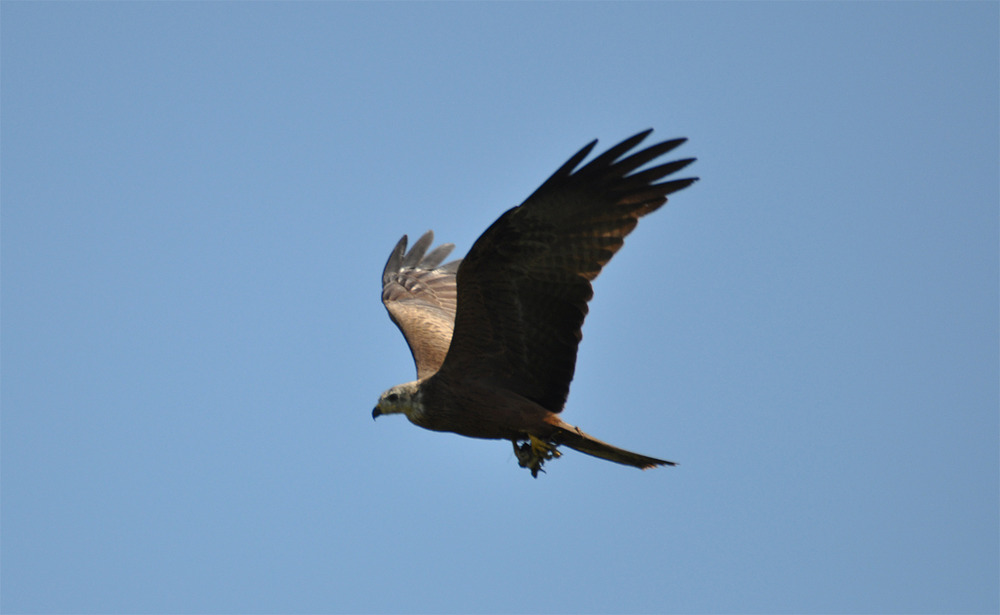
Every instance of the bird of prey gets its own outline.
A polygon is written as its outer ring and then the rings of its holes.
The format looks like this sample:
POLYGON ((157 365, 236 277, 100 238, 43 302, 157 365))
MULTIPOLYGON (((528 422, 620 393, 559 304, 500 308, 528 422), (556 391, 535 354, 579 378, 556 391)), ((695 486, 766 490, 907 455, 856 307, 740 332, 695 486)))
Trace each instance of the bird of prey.
POLYGON ((417 368, 417 380, 392 387, 380 395, 372 416, 401 413, 419 427, 477 438, 511 440, 518 463, 536 477, 545 462, 560 455, 560 445, 603 459, 643 469, 675 463, 623 450, 595 438, 560 419, 574 373, 581 330, 593 292, 591 283, 620 248, 641 217, 663 206, 668 195, 694 184, 697 177, 659 181, 691 164, 693 157, 639 169, 687 141, 683 138, 666 141, 632 152, 653 130, 644 131, 627 139, 579 167, 598 142, 592 141, 573 156, 520 205, 507 211, 478 238, 464 259, 441 264, 455 246, 446 243, 427 253, 434 236, 429 230, 408 251, 405 234, 394 248, 382 273, 382 300, 390 316, 406 338, 417 368))

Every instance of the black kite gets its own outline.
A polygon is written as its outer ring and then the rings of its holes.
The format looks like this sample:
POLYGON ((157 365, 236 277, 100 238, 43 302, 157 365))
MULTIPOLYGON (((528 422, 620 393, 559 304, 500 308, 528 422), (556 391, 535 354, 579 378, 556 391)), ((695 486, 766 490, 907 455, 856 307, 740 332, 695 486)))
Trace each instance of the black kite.
POLYGON ((681 145, 686 139, 667 140, 623 157, 652 131, 647 130, 618 144, 577 169, 596 144, 596 139, 573 156, 522 204, 506 212, 479 237, 464 260, 440 264, 455 246, 446 243, 428 253, 434 233, 425 233, 407 253, 407 236, 399 240, 384 269, 382 299, 391 317, 406 338, 416 364, 418 380, 393 387, 381 395, 372 415, 403 413, 416 426, 478 438, 511 440, 520 465, 529 468, 535 477, 545 461, 559 456, 559 444, 599 458, 644 469, 673 463, 620 449, 590 436, 560 418, 573 376, 582 327, 593 292, 591 282, 619 249, 640 218, 665 204, 667 195, 692 185, 697 177, 654 183, 694 162, 693 158, 674 161, 640 171, 636 170, 681 145))

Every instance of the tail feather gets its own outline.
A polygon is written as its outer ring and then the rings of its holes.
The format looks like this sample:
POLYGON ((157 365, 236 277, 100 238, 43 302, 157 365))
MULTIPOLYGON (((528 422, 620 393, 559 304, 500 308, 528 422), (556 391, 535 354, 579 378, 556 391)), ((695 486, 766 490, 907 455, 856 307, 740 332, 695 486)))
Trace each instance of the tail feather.
POLYGON ((620 464, 636 467, 644 470, 658 466, 676 466, 675 462, 658 459, 642 455, 616 447, 591 436, 576 428, 570 428, 560 427, 556 434, 552 437, 552 442, 557 444, 564 445, 583 453, 620 464))

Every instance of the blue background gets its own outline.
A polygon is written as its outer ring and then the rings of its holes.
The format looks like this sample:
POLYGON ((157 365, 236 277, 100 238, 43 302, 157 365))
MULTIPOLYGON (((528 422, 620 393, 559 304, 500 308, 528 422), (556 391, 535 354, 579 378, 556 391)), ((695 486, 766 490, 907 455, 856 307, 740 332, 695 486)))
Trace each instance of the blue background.
POLYGON ((998 3, 709 3, 703 4, 31 3, 2 3, 2 611, 7 612, 994 612, 998 611, 998 3), (579 147, 599 136, 602 148, 650 126, 655 138, 690 137, 677 157, 697 156, 699 181, 641 224, 598 282, 565 419, 612 443, 682 464, 643 473, 569 451, 536 481, 518 466, 508 444, 426 432, 395 416, 373 423, 369 415, 380 391, 414 377, 409 352, 379 303, 380 271, 397 238, 433 229, 463 255, 488 224, 527 195, 579 147))

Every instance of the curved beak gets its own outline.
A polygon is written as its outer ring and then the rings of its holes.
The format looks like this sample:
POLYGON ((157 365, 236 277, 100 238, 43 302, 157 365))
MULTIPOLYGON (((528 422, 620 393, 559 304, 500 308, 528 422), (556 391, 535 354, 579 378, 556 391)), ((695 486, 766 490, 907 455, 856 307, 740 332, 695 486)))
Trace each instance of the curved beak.
POLYGON ((372 416, 373 420, 378 419, 376 418, 382 414, 382 412, 378 406, 377 405, 373 410, 372 412, 372 416))

